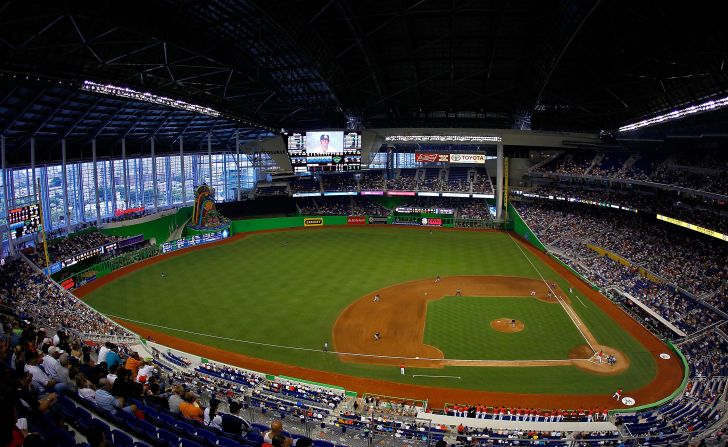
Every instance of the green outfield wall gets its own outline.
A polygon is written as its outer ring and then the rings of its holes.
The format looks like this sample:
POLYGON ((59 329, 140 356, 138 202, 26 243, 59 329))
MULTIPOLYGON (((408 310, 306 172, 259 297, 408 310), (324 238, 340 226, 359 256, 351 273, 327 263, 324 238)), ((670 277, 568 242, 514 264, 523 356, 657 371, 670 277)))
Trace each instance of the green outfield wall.
POLYGON ((254 219, 234 220, 231 226, 232 234, 248 232, 301 227, 315 227, 335 225, 347 225, 348 216, 297 216, 295 217, 263 218, 259 219, 254 219))
POLYGON ((545 247, 535 234, 525 222, 510 201, 508 204, 508 212, 513 224, 513 231, 525 239, 540 250, 546 251, 545 247))

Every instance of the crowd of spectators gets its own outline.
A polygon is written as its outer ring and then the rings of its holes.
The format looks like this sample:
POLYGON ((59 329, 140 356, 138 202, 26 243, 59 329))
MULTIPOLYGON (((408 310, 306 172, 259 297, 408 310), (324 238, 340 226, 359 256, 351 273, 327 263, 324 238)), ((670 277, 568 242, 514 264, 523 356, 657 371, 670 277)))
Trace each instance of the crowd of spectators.
POLYGON ((694 198, 686 197, 670 191, 658 191, 654 193, 640 192, 618 189, 587 188, 580 185, 566 184, 551 184, 538 187, 529 192, 544 196, 567 197, 630 208, 664 215, 706 228, 728 233, 728 209, 724 202, 700 198, 694 198))
POLYGON ((363 191, 380 191, 384 189, 384 179, 382 171, 371 171, 369 172, 362 172, 359 182, 360 190, 363 191))
POLYGON ((357 182, 353 175, 347 173, 342 174, 330 174, 321 176, 324 191, 357 191, 357 182))
POLYGON ((387 179, 386 183, 387 189, 391 190, 414 191, 417 189, 417 171, 413 169, 401 169, 396 177, 391 179, 387 179))
POLYGON ((5 266, 0 267, 0 302, 14 309, 23 319, 35 321, 45 327, 62 328, 67 334, 97 334, 110 337, 118 336, 133 337, 131 333, 119 327, 63 289, 43 274, 34 270, 28 263, 21 259, 9 261, 5 266))
MULTIPOLYGON (((99 247, 106 244, 112 243, 121 239, 120 237, 107 235, 95 229, 93 230, 74 234, 69 236, 53 239, 48 242, 48 255, 51 263, 67 259, 73 256, 99 247)), ((43 255, 36 258, 36 263, 44 268, 45 265, 45 259, 43 255)))
POLYGON ((682 187, 724 195, 728 195, 728 165, 721 151, 708 152, 700 151, 694 152, 682 150, 669 157, 659 153, 627 154, 583 152, 568 152, 551 160, 538 168, 536 172, 577 175, 584 175, 642 181, 682 187), (625 164, 632 155, 638 158, 633 163, 625 164), (597 156, 602 158, 592 166, 597 156))
POLYGON ((318 178, 299 177, 290 182, 290 189, 291 193, 300 193, 321 192, 321 186, 320 182, 318 178))
POLYGON ((562 238, 587 241, 616 253, 638 265, 695 295, 700 296, 725 311, 728 305, 722 297, 728 280, 728 266, 725 261, 728 257, 728 246, 722 241, 670 224, 653 220, 635 213, 619 211, 586 205, 549 201, 527 203, 523 202, 517 206, 528 222, 545 243, 552 243, 562 238))
POLYGON ((493 194, 493 186, 489 177, 485 171, 479 171, 477 177, 472 183, 472 192, 475 193, 493 194))
POLYGON ((384 217, 389 215, 391 213, 389 209, 370 199, 365 197, 352 197, 352 215, 359 216, 367 216, 384 217))

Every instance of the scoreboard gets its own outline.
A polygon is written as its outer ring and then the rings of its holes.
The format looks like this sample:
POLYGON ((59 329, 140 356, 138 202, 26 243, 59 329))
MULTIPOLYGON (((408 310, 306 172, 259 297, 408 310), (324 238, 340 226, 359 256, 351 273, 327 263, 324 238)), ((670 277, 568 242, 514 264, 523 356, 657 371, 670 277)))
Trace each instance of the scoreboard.
POLYGON ((361 170, 361 133, 353 131, 318 131, 303 133, 291 133, 287 135, 287 148, 294 174, 305 175, 316 172, 336 172, 361 170), (319 144, 324 141, 328 144, 324 150, 319 144))
POLYGON ((32 204, 23 207, 12 209, 8 211, 8 221, 11 232, 11 238, 15 239, 38 232, 41 228, 40 208, 38 204, 32 204))

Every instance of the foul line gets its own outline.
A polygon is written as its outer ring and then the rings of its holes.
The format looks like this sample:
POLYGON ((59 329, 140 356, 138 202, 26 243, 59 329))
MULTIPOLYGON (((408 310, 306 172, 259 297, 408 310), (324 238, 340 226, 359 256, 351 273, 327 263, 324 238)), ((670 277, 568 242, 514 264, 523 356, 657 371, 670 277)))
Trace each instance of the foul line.
POLYGON ((592 351, 596 353, 597 351, 586 336, 580 327, 576 320, 574 315, 572 315, 573 309, 571 309, 564 303, 562 301, 556 293, 551 287, 547 281, 535 265, 526 254, 518 242, 514 240, 512 236, 509 233, 509 237, 512 241, 518 248, 526 259, 537 273, 541 279, 565 311, 592 351))
POLYGON ((459 380, 461 379, 461 376, 440 375, 427 375, 417 374, 413 374, 412 377, 421 377, 440 378, 455 378, 459 380))

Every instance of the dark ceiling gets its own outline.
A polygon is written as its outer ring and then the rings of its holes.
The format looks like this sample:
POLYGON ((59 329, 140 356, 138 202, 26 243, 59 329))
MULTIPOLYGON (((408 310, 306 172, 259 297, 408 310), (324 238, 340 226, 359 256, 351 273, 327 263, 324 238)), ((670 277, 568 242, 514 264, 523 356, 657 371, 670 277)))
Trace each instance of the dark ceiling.
POLYGON ((98 1, 7 1, 0 4, 0 131, 10 138, 68 136, 151 137, 173 144, 176 136, 190 133, 190 139, 203 139, 212 127, 219 142, 229 142, 235 129, 245 132, 245 138, 259 134, 246 120, 277 130, 347 125, 347 117, 368 127, 426 126, 529 127, 536 130, 600 131, 701 98, 721 96, 728 92, 726 26, 718 2, 693 2, 578 0, 567 1, 445 0, 140 0, 98 1), (222 110, 229 118, 193 118, 191 113, 78 92, 76 88, 85 79, 116 84, 222 110))

